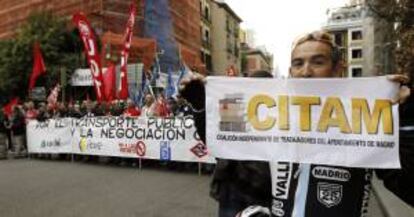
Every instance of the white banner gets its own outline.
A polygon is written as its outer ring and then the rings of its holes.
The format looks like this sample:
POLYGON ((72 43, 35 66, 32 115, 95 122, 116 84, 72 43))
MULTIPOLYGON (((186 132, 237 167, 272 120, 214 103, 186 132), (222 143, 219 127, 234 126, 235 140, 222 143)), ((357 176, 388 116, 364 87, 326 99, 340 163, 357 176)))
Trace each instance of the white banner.
POLYGON ((198 137, 194 125, 193 117, 177 118, 140 118, 118 117, 92 117, 94 118, 70 119, 64 119, 66 124, 60 124, 63 120, 50 120, 48 124, 35 121, 29 122, 27 131, 28 139, 29 152, 34 153, 47 153, 71 153, 89 155, 109 156, 139 158, 156 159, 170 161, 204 162, 209 163, 213 163, 214 159, 209 155, 206 147, 198 137), (41 149, 36 147, 37 144, 41 144, 46 135, 50 134, 54 136, 48 136, 52 141, 59 140, 69 144, 69 149, 64 152, 60 152, 56 149, 41 149), (60 126, 65 129, 64 133, 58 132, 54 126, 55 121, 60 126), (42 127, 36 126, 43 123, 42 127))
POLYGON ((72 151, 71 124, 72 123, 70 118, 66 118, 64 119, 51 119, 44 122, 39 122, 35 120, 29 121, 26 127, 27 131, 27 144, 29 153, 71 153, 72 151))
POLYGON ((93 86, 93 80, 92 75, 90 69, 76 69, 72 76, 71 77, 71 85, 74 86, 93 86))
POLYGON ((213 156, 223 158, 248 160, 282 161, 356 167, 379 168, 399 168, 399 128, 398 105, 391 106, 391 99, 397 95, 398 85, 389 81, 384 77, 349 79, 268 79, 209 77, 207 81, 206 91, 207 119, 207 144, 213 156))

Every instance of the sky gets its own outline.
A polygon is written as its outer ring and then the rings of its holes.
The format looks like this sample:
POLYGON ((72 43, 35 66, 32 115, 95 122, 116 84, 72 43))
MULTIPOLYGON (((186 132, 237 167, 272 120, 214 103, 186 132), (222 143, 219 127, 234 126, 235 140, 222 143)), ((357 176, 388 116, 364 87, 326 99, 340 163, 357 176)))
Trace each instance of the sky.
POLYGON ((243 21, 241 27, 245 29, 252 29, 255 33, 255 43, 257 46, 264 45, 268 51, 274 55, 274 67, 279 71, 281 75, 287 75, 290 59, 290 51, 292 42, 297 36, 310 31, 320 29, 323 23, 327 21, 327 9, 343 6, 350 1, 348 0, 260 0, 227 0, 225 1, 243 21))

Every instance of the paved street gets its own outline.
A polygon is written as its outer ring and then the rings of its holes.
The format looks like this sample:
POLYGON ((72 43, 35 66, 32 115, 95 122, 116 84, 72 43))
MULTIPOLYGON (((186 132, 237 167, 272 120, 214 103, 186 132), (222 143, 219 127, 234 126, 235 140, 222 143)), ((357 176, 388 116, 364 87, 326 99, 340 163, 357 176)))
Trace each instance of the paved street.
POLYGON ((74 163, 58 161, 30 160, 2 160, 0 164, 0 217, 36 217, 59 216, 70 217, 95 216, 104 217, 108 216, 126 217, 133 216, 176 217, 215 216, 216 206, 215 201, 209 198, 208 193, 210 176, 206 175, 198 176, 197 172, 191 173, 182 173, 155 168, 139 170, 135 168, 112 166, 102 164, 74 163))
MULTIPOLYGON (((94 216, 105 217, 109 216, 126 217, 130 216, 179 217, 193 217, 216 216, 217 204, 208 195, 210 176, 206 175, 198 176, 196 171, 192 172, 183 172, 171 171, 165 168, 150 167, 139 171, 137 168, 78 162, 73 163, 66 161, 19 159, 21 160, 0 160, 0 216, 5 217, 40 217, 55 216, 72 217, 94 216)), ((374 195, 371 201, 370 212, 370 217, 385 217, 374 195)))

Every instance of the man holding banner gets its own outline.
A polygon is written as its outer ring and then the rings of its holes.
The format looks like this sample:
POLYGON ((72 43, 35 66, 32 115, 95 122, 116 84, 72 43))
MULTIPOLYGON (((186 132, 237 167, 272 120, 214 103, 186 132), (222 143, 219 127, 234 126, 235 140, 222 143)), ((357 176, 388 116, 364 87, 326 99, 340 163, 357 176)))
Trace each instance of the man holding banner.
MULTIPOLYGON (((286 95, 281 94, 278 99, 274 100, 264 93, 260 97, 252 96, 247 107, 247 118, 251 126, 243 125, 242 129, 228 129, 220 124, 220 129, 215 129, 219 121, 209 115, 207 119, 207 137, 209 148, 216 157, 240 160, 267 160, 275 163, 270 163, 272 180, 272 204, 269 210, 272 216, 293 216, 297 217, 330 216, 341 217, 366 216, 371 186, 372 170, 363 168, 399 168, 399 162, 391 159, 390 155, 398 155, 398 146, 391 141, 376 141, 371 144, 371 140, 363 141, 365 132, 367 138, 374 138, 373 134, 382 128, 384 138, 398 138, 398 123, 391 115, 396 113, 396 107, 391 108, 391 103, 403 103, 410 94, 410 89, 404 85, 399 88, 398 97, 392 100, 390 94, 382 96, 388 100, 378 100, 379 104, 375 106, 373 114, 369 117, 369 106, 359 98, 352 98, 352 102, 341 102, 342 98, 330 97, 326 95, 317 96, 319 89, 325 89, 326 94, 339 94, 343 90, 345 96, 353 89, 361 89, 360 93, 362 97, 366 80, 360 79, 350 80, 342 79, 308 81, 300 79, 289 81, 278 81, 272 82, 276 90, 286 91, 286 95), (314 134, 321 135, 329 131, 341 136, 335 141, 335 136, 329 140, 325 138, 308 136, 312 130, 319 131, 314 134), (319 123, 312 123, 313 115, 311 107, 322 105, 319 123), (298 106, 299 117, 292 117, 297 123, 289 122, 291 116, 288 112, 291 104, 298 106), (376 167, 371 159, 367 159, 368 153, 379 160, 390 161, 376 167), (272 109, 279 115, 277 119, 263 114, 272 109), (294 124, 299 125, 293 131, 304 137, 289 137, 294 124), (373 117, 383 117, 381 126, 377 123, 372 122, 373 117), (346 121, 347 115, 352 112, 352 126, 346 121), (310 97, 289 96, 297 93, 313 95, 310 97), (352 111, 344 111, 344 105, 352 105, 352 111), (363 121, 369 122, 363 130, 360 126, 363 121), (330 154, 321 154, 320 150, 331 150, 330 154), (354 151, 355 155, 349 155, 340 151, 354 151), (274 129, 270 135, 263 132, 270 129, 274 129), (277 129, 282 136, 274 136, 277 129), (386 122, 385 116, 395 121, 386 122), (380 110, 380 101, 385 106, 380 110), (385 147, 389 147, 388 152, 384 152, 385 147), (324 96, 325 104, 320 103, 324 96), (253 131, 255 135, 246 135, 253 131), (361 140, 353 141, 354 137, 361 140), (364 120, 358 119, 362 115, 364 120), (282 148, 277 149, 276 145, 282 148)), ((328 33, 316 31, 299 38, 293 45, 290 74, 294 78, 337 78, 341 69, 339 51, 328 33)), ((199 110, 205 108, 204 91, 207 92, 207 114, 213 114, 223 108, 221 103, 230 101, 244 103, 242 94, 234 94, 235 90, 230 84, 240 82, 236 80, 232 81, 218 78, 210 78, 205 91, 202 83, 189 80, 183 81, 184 88, 181 94, 199 110), (226 98, 222 99, 224 93, 213 93, 214 89, 223 92, 228 91, 226 98), (217 88, 224 84, 225 88, 217 88), (220 105, 216 102, 220 99, 220 105)), ((406 202, 413 205, 413 191, 410 183, 414 183, 412 147, 400 145, 401 170, 376 170, 377 174, 383 178, 385 186, 406 202)), ((243 209, 219 198, 220 206, 219 216, 233 217, 243 209)), ((374 92, 381 92, 388 88, 390 93, 397 93, 397 86, 381 78, 375 78, 382 87, 374 92)), ((196 124, 201 138, 205 139, 205 111, 199 113, 195 120, 201 122, 196 124)), ((387 77, 394 83, 406 84, 409 79, 401 74, 387 77)), ((235 189, 233 184, 233 190, 219 189, 231 193, 247 192, 245 189, 235 189)), ((227 173, 217 168, 214 179, 220 179, 217 175, 227 173)), ((251 205, 260 204, 256 201, 245 201, 251 205)), ((271 85, 270 82, 258 82, 254 84, 271 85)), ((247 80, 243 80, 244 89, 248 89, 247 80)), ((229 182, 237 183, 241 180, 233 179, 229 182)), ((251 89, 257 89, 261 87, 252 85, 251 89)), ((199 77, 192 80, 201 80, 199 77)))

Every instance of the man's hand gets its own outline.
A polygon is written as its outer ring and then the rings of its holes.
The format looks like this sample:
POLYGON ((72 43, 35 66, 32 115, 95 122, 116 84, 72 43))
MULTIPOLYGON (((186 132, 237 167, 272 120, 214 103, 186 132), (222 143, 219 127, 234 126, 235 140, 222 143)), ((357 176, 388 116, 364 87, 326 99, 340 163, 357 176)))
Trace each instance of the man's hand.
POLYGON ((395 98, 392 101, 393 104, 397 104, 397 103, 401 104, 405 102, 409 97, 411 93, 411 90, 409 86, 406 85, 410 82, 410 81, 409 77, 405 75, 399 74, 395 74, 393 75, 389 75, 388 74, 387 79, 393 82, 396 82, 401 84, 399 92, 395 98))
POLYGON ((179 91, 181 96, 185 99, 192 105, 194 109, 199 110, 203 110, 205 107, 205 89, 204 85, 206 81, 205 77, 199 74, 193 74, 195 75, 191 75, 189 78, 185 78, 180 82, 179 91))

